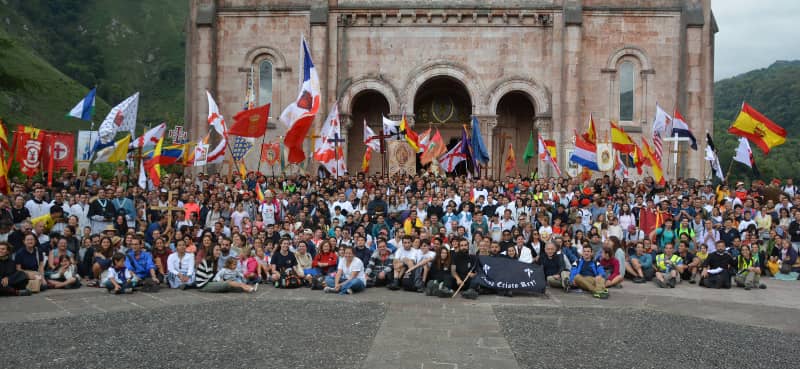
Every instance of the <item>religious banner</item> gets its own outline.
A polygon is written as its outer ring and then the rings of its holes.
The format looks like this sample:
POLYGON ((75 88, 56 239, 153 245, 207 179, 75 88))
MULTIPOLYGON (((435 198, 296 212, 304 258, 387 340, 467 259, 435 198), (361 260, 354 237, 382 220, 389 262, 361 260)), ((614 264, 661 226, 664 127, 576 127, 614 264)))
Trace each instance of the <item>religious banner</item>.
POLYGON ((96 142, 99 138, 99 135, 97 131, 79 130, 78 135, 76 149, 76 159, 78 162, 91 160, 92 148, 95 147, 96 142))
POLYGON ((597 143, 597 147, 596 151, 597 155, 597 162, 599 171, 610 171, 614 169, 615 163, 613 153, 612 144, 606 143, 597 143))
POLYGON ((416 154, 411 146, 405 141, 387 141, 388 147, 387 157, 388 159, 388 174, 390 177, 396 174, 401 174, 416 175, 416 154))
POLYGON ((72 171, 74 167, 75 141, 75 137, 73 133, 53 132, 43 132, 44 137, 43 140, 42 161, 48 168, 52 168, 52 172, 61 170, 72 171))
POLYGON ((207 163, 207 159, 209 147, 209 144, 204 143, 200 143, 195 146, 194 151, 194 166, 205 166, 207 163))
POLYGON ((280 145, 277 141, 273 143, 266 143, 262 144, 261 151, 261 156, 260 161, 266 163, 271 166, 276 165, 280 157, 280 145))
POLYGON ((41 154, 44 136, 40 129, 32 127, 18 126, 14 137, 15 159, 20 165, 20 169, 22 173, 29 177, 33 176, 41 168, 41 154))
POLYGON ((542 266, 535 264, 530 264, 521 262, 510 258, 480 256, 476 270, 477 274, 476 278, 481 285, 492 289, 503 290, 521 291, 541 294, 545 292, 546 280, 542 266))

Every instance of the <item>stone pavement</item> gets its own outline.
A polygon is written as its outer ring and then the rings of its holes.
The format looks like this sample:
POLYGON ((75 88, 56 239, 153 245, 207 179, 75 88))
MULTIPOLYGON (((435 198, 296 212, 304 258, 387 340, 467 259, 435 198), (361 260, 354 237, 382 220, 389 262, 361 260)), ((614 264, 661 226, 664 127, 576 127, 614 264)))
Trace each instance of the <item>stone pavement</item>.
MULTIPOLYGON (((66 317, 104 321, 110 316, 151 316, 156 319, 176 307, 183 310, 202 313, 226 324, 242 315, 226 309, 230 306, 250 306, 252 310, 267 312, 290 308, 298 318, 307 315, 310 320, 263 319, 260 315, 244 316, 251 323, 240 327, 242 333, 261 337, 259 333, 248 333, 253 324, 267 330, 276 325, 281 331, 306 332, 313 338, 315 329, 326 327, 317 320, 348 320, 335 326, 335 337, 352 341, 350 328, 357 327, 359 338, 369 338, 349 354, 355 362, 315 361, 318 368, 523 368, 542 366, 541 361, 531 360, 530 352, 547 339, 544 335, 580 340, 580 337, 566 335, 569 331, 565 325, 548 326, 542 323, 551 317, 556 321, 577 318, 571 325, 582 322, 593 328, 623 328, 626 324, 633 331, 628 339, 646 341, 659 338, 646 316, 665 317, 664 321, 679 327, 688 322, 711 331, 748 333, 760 332, 758 337, 778 337, 789 342, 800 336, 800 282, 766 280, 767 290, 709 290, 684 283, 673 289, 658 289, 653 284, 639 285, 626 283, 624 289, 612 289, 609 300, 596 300, 586 294, 551 291, 543 297, 524 296, 506 297, 483 295, 477 300, 437 298, 409 292, 393 292, 379 287, 353 296, 338 296, 305 289, 281 290, 263 285, 256 294, 207 294, 196 291, 163 290, 157 294, 110 295, 100 289, 90 288, 68 291, 49 291, 30 297, 0 298, 0 324, 23 333, 24 323, 59 324, 66 317), (344 314, 356 307, 368 309, 356 314, 344 314), (514 329, 514 327, 551 327, 547 329, 514 329), (306 312, 301 306, 310 306, 312 313, 306 312), (213 314, 220 310, 221 318, 213 314)), ((573 354, 591 357, 604 351, 603 346, 594 346, 573 354)), ((606 333, 590 331, 585 338, 602 340, 608 337, 606 333)), ((748 337, 728 337, 737 344, 750 342, 748 337)), ((229 366, 241 367, 253 361, 241 360, 229 366)), ((644 366, 653 366, 652 358, 642 358, 644 366)), ((198 332, 188 329, 181 333, 192 337, 198 332)), ((0 348, 0 355, 6 356, 12 348, 0 348)), ((291 336, 298 342, 304 342, 301 334, 291 336)), ((778 361, 773 367, 784 367, 778 361)), ((220 364, 212 360, 206 364, 220 364)))

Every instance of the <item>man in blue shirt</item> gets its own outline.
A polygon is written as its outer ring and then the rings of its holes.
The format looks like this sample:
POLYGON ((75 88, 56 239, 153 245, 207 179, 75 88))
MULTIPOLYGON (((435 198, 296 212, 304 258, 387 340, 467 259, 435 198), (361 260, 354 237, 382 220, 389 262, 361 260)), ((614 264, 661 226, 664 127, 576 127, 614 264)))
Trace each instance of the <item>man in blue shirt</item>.
POLYGON ((593 297, 603 299, 607 299, 609 295, 608 291, 605 287, 605 274, 604 269, 600 266, 598 262, 594 260, 591 246, 584 244, 582 251, 582 258, 574 263, 570 274, 570 284, 592 293, 593 297))
POLYGON ((644 283, 653 279, 655 275, 655 270, 653 267, 653 258, 652 254, 645 252, 643 243, 637 243, 635 249, 635 254, 630 256, 630 261, 626 267, 626 272, 632 276, 634 283, 644 283))
POLYGON ((151 254, 143 249, 142 240, 139 236, 134 236, 130 244, 130 249, 126 255, 125 265, 127 269, 134 273, 136 279, 141 281, 150 277, 156 285, 160 282, 156 273, 156 269, 151 254))

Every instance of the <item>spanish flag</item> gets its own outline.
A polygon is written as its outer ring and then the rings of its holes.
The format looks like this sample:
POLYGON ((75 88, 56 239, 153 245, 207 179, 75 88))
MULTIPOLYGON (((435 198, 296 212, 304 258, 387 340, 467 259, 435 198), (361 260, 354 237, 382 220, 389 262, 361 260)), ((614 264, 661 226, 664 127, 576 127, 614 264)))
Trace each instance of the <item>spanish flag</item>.
POLYGON ((728 130, 729 133, 747 138, 760 148, 767 155, 771 148, 785 143, 787 133, 784 128, 776 124, 746 103, 743 102, 741 111, 732 125, 728 130))
POLYGON ((145 167, 152 182, 155 187, 160 187, 160 173, 161 165, 160 163, 164 137, 163 139, 163 135, 159 140, 153 152, 152 159, 145 161, 145 167))
POLYGON ((650 147, 647 142, 646 139, 642 138, 642 153, 645 159, 645 164, 649 163, 653 171, 654 176, 655 180, 659 185, 663 185, 666 183, 661 165, 655 158, 655 155, 650 147))
POLYGON ((611 130, 611 135, 612 147, 617 150, 623 153, 630 153, 634 151, 635 145, 633 141, 629 135, 620 127, 612 121, 610 122, 611 130))
POLYGON ((372 148, 369 146, 367 146, 365 152, 364 156, 362 160, 361 171, 364 173, 368 173, 369 169, 371 156, 372 148))
POLYGON ((2 119, 0 119, 0 148, 6 152, 10 152, 10 145, 9 147, 7 132, 4 126, 2 119))
POLYGON ((596 144, 597 142, 597 137, 596 130, 593 118, 591 114, 590 113, 589 124, 587 130, 582 136, 585 141, 590 143, 592 144, 596 144))
POLYGON ((11 189, 9 185, 8 178, 8 169, 5 162, 3 155, 0 155, 0 193, 8 195, 11 194, 11 189))
POLYGON ((413 149, 415 153, 419 153, 420 149, 419 139, 417 133, 412 130, 408 126, 407 121, 405 115, 403 115, 399 128, 401 133, 404 133, 406 140, 413 149))

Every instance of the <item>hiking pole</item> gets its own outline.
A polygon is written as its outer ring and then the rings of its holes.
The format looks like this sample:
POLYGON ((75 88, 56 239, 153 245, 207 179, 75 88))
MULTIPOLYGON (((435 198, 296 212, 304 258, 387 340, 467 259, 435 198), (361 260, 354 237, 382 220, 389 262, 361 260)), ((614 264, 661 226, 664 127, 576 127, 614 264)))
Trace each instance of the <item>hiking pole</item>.
POLYGON ((452 298, 454 298, 460 291, 466 283, 470 278, 470 274, 474 272, 474 268, 478 265, 477 261, 474 266, 468 272, 465 278, 459 286, 457 290, 455 291, 451 297, 452 298))

